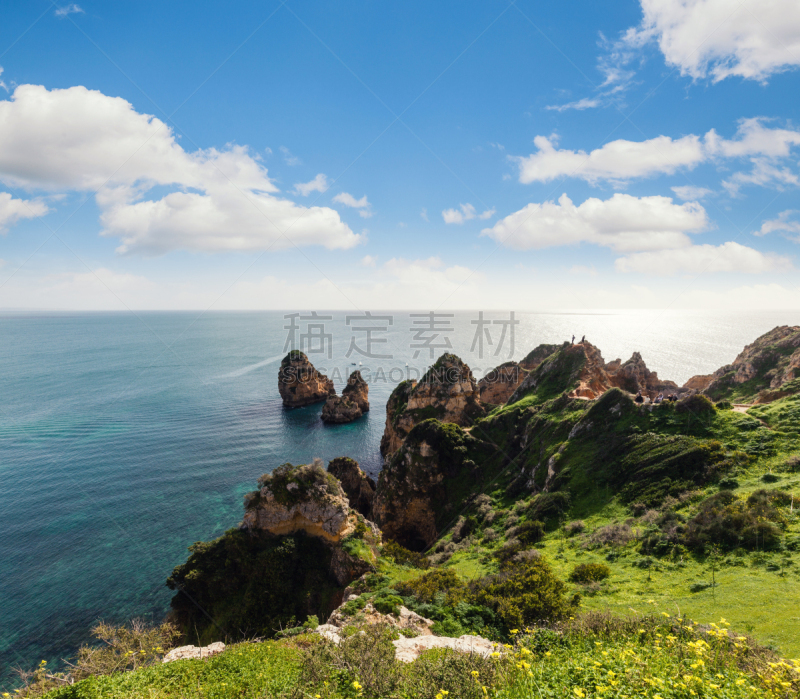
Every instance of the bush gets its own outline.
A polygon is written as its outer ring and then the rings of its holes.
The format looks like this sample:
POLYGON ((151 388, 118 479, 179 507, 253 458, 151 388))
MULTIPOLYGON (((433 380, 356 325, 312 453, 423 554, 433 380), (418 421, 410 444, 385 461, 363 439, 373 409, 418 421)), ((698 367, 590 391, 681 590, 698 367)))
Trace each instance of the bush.
POLYGON ((399 544, 395 541, 390 539, 385 542, 382 549, 382 554, 392 558, 398 565, 407 565, 422 569, 426 569, 430 567, 430 562, 425 556, 420 553, 410 551, 399 544))
POLYGON ((613 523, 597 529, 590 535, 588 543, 589 547, 595 547, 610 546, 619 547, 624 546, 631 541, 633 537, 633 533, 630 527, 627 523, 613 523))
POLYGON ((466 585, 453 570, 445 569, 437 569, 412 580, 400 584, 397 589, 400 594, 415 597, 419 602, 428 603, 432 602, 441 594, 446 604, 452 606, 466 597, 466 585))
POLYGON ((95 676, 104 676, 160 664, 164 656, 174 644, 180 633, 173 625, 166 623, 156 626, 150 625, 140 619, 134 619, 128 625, 116 626, 100 622, 91 629, 92 636, 103 644, 98 646, 82 646, 68 673, 53 673, 47 670, 47 661, 42 661, 37 669, 30 672, 20 671, 22 685, 14 695, 21 697, 39 697, 54 689, 95 676))
POLYGON ((518 539, 524 546, 531 546, 544 538, 545 532, 543 523, 539 521, 527 521, 510 529, 505 533, 509 538, 518 539))
POLYGON ((733 406, 731 402, 727 400, 723 400, 715 403, 715 408, 718 410, 729 410, 733 408, 733 406))
POLYGON ((474 601, 495 611, 508 629, 520 629, 546 621, 550 622, 562 619, 573 613, 578 605, 580 599, 576 596, 570 601, 565 599, 566 586, 562 581, 558 580, 544 559, 539 557, 533 559, 508 565, 497 575, 487 577, 473 584, 470 591, 470 596, 474 601))
POLYGON ((388 591, 380 591, 371 600, 372 604, 376 610, 382 614, 389 614, 398 615, 403 602, 402 598, 388 591))
POLYGON ((780 477, 774 474, 770 473, 762 474, 761 480, 762 482, 771 484, 780 481, 780 477))
POLYGON ((726 548, 741 546, 747 549, 761 549, 768 550, 778 548, 780 544, 781 532, 779 525, 785 525, 785 516, 776 508, 791 501, 791 496, 780 491, 759 490, 751 494, 746 500, 740 499, 731 491, 723 490, 707 499, 701 506, 700 511, 688 522, 685 537, 686 545, 699 551, 710 544, 716 544, 726 548))
POLYGON ((675 409, 677 413, 688 413, 701 418, 707 418, 711 416, 715 413, 714 403, 707 397, 701 394, 694 394, 676 403, 675 409))
POLYGON ((599 582, 609 577, 611 573, 610 569, 607 565, 598 563, 584 563, 576 566, 570 574, 569 579, 574 582, 583 583, 599 582))
POLYGON ((570 522, 566 524, 564 528, 566 535, 571 537, 583 532, 585 529, 585 523, 581 520, 576 520, 570 522))
POLYGON ((543 522, 548 529, 555 528, 563 515, 569 510, 571 503, 571 498, 568 492, 557 491, 550 493, 541 493, 535 496, 531 501, 527 512, 529 520, 543 522))
POLYGON ((718 484, 720 490, 734 490, 740 487, 739 481, 734 478, 725 478, 720 480, 718 484))

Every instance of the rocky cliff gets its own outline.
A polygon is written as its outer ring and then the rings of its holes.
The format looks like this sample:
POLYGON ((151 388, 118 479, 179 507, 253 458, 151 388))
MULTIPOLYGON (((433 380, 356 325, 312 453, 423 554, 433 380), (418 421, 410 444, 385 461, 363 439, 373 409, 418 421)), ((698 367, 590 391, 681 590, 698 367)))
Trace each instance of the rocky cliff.
POLYGON ((356 461, 348 457, 340 457, 332 460, 328 466, 328 472, 337 478, 347 496, 350 507, 368 519, 371 515, 372 507, 376 486, 375 481, 363 472, 356 461))
POLYGON ((293 349, 281 362, 278 377, 278 388, 285 407, 292 408, 300 407, 324 401, 330 396, 335 394, 333 382, 326 376, 317 371, 304 353, 293 349))
POLYGON ((341 396, 333 395, 329 396, 323 408, 321 419, 325 422, 334 424, 351 422, 360 417, 369 410, 368 385, 361 375, 360 371, 356 370, 350 376, 341 396))
POLYGON ((310 464, 297 466, 286 463, 258 480, 259 489, 244 496, 245 514, 239 528, 230 530, 214 541, 193 544, 188 562, 175 568, 166 584, 177 593, 172 601, 172 619, 179 627, 204 643, 216 640, 227 634, 270 636, 289 621, 313 614, 326 617, 340 602, 344 586, 373 569, 381 540, 378 528, 352 508, 341 483, 316 460, 310 464))
POLYGON ((492 405, 501 405, 505 404, 529 372, 516 362, 511 361, 500 365, 491 371, 478 382, 479 397, 482 403, 492 405))
POLYGON ((780 326, 761 336, 754 342, 746 346, 733 362, 718 369, 704 392, 714 400, 728 399, 743 402, 768 402, 789 393, 780 389, 800 375, 800 326, 780 326))
POLYGON ((466 426, 485 413, 485 408, 481 405, 478 387, 470 368, 457 356, 447 353, 441 356, 419 381, 404 381, 395 388, 387 404, 387 414, 385 430, 381 442, 381 453, 387 463, 414 426, 424 420, 433 418, 442 422, 466 426))

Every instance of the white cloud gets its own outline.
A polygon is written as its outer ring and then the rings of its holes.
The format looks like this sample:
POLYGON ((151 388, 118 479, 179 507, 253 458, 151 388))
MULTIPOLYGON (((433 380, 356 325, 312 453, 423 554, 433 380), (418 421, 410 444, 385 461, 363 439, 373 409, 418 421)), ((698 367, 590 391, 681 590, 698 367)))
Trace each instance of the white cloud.
MULTIPOLYGON (((601 181, 621 183, 631 179, 674 173, 680 169, 690 170, 703 163, 721 159, 749 157, 754 164, 764 170, 775 170, 774 162, 791 155, 792 148, 800 144, 800 131, 766 127, 767 118, 756 117, 740 120, 734 139, 723 139, 713 129, 703 136, 689 135, 676 139, 663 135, 643 141, 616 140, 590 152, 558 149, 556 136, 536 136, 534 142, 538 151, 526 157, 508 156, 519 167, 519 181, 523 183, 544 182, 563 177, 581 178, 594 185, 601 181)), ((748 183, 757 184, 768 183, 771 178, 742 175, 739 181, 732 179, 734 188, 748 183)))
POLYGON ((671 275, 681 273, 697 274, 727 272, 755 274, 769 272, 790 270, 793 266, 788 258, 768 253, 766 254, 732 241, 718 246, 706 244, 656 252, 640 252, 615 260, 615 270, 622 272, 636 272, 651 275, 671 275))
POLYGON ((641 142, 622 140, 614 141, 590 152, 556 149, 554 137, 537 136, 533 141, 539 151, 527 157, 509 157, 519 166, 519 181, 523 183, 544 182, 565 176, 581 178, 593 184, 601 180, 625 180, 637 177, 648 177, 657 174, 671 174, 681 167, 691 169, 706 159, 699 137, 691 135, 675 140, 666 136, 661 136, 641 142))
POLYGON ((644 16, 640 27, 629 29, 622 41, 633 48, 653 39, 657 41, 668 65, 679 67, 682 75, 696 79, 709 77, 715 82, 731 76, 766 81, 771 75, 800 65, 800 5, 794 0, 764 0, 756 4, 726 0, 640 0, 644 16))
POLYGON ((442 215, 443 219, 446 224, 462 224, 466 221, 474 219, 486 220, 492 217, 496 213, 494 208, 486 210, 479 214, 475 211, 474 205, 468 204, 460 204, 460 209, 449 209, 442 211, 442 215))
POLYGON ((767 186, 771 185, 780 191, 789 185, 800 186, 800 180, 796 174, 787 167, 779 167, 764 158, 752 158, 753 167, 750 172, 737 172, 722 182, 722 186, 726 189, 731 196, 738 196, 740 188, 747 185, 767 186))
POLYGON ((761 229, 754 234, 758 236, 763 236, 776 231, 794 233, 800 234, 800 221, 791 221, 791 217, 800 212, 793 210, 787 210, 780 213, 776 219, 767 220, 763 222, 761 229))
POLYGON ((583 98, 575 101, 560 105, 549 105, 544 108, 547 110, 556 111, 561 112, 572 109, 580 111, 600 106, 602 102, 601 98, 596 97, 594 98, 583 98))
POLYGON ((122 239, 118 251, 159 254, 178 249, 212 251, 280 249, 295 245, 322 245, 330 249, 352 247, 361 241, 330 207, 302 207, 276 196, 278 189, 269 178, 266 169, 241 145, 187 152, 178 144, 170 128, 154 116, 137 113, 129 102, 81 87, 48 90, 40 85, 18 85, 10 99, 0 101, 0 182, 30 190, 95 192, 104 228, 103 235, 122 239), (148 193, 156 187, 175 190, 147 199, 148 193))
POLYGON ((319 173, 314 179, 306 183, 297 183, 294 187, 295 192, 303 196, 308 196, 311 192, 316 191, 323 193, 329 188, 329 184, 325 174, 319 173))
POLYGON ((617 193, 606 201, 591 197, 577 207, 564 193, 557 202, 532 203, 481 232, 503 245, 519 250, 567 245, 585 242, 608 247, 621 252, 641 250, 659 250, 688 246, 692 243, 686 234, 705 230, 710 225, 705 210, 697 203, 674 204, 671 198, 659 196, 637 198, 630 195, 617 193))
POLYGON ((359 215, 363 218, 370 218, 373 214, 370 203, 369 203, 366 195, 358 199, 346 192, 342 192, 333 197, 333 201, 344 205, 351 208, 355 208, 359 210, 359 215))
POLYGON ((377 262, 377 256, 365 255, 361 260, 361 265, 368 267, 375 267, 377 262))
POLYGON ((70 14, 82 14, 86 12, 80 7, 76 4, 72 3, 62 7, 57 8, 55 11, 55 16, 64 18, 70 14))
MULTIPOLYGON (((8 88, 5 82, 0 79, 0 87, 4 89, 7 93, 8 92, 8 88)), ((0 66, 0 75, 1 77, 4 71, 4 70, 2 66, 0 66)))
POLYGON ((47 206, 42 201, 36 200, 13 199, 12 195, 6 192, 0 192, 0 234, 5 233, 9 227, 22 219, 34 218, 45 215, 49 210, 47 206))
POLYGON ((284 157, 284 161, 287 165, 292 166, 296 166, 302 164, 302 162, 299 157, 293 155, 289 149, 285 146, 280 146, 279 149, 284 157))
POLYGON ((706 188, 690 185, 683 186, 674 186, 670 188, 682 201, 696 201, 704 198, 713 193, 712 190, 706 188))
POLYGON ((421 218, 427 222, 429 221, 427 210, 426 208, 423 208, 420 214, 421 218))

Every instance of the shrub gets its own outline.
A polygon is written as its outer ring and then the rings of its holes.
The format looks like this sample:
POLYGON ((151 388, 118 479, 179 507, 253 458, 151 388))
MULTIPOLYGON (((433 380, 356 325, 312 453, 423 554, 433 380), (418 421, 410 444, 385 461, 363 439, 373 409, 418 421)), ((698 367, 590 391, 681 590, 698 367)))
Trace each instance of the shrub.
POLYGON ((722 400, 714 403, 716 410, 729 410, 733 408, 733 406, 731 402, 727 400, 722 400))
MULTIPOLYGON (((311 464, 294 466, 290 463, 286 463, 278 467, 273 471, 260 477, 258 481, 259 489, 266 488, 272 493, 276 501, 288 507, 309 498, 322 497, 327 494, 332 495, 339 494, 341 486, 336 478, 325 470, 323 463, 320 459, 314 459, 311 464)), ((248 494, 247 507, 252 507, 258 504, 259 492, 248 494)))
POLYGON ((571 498, 568 492, 557 491, 550 493, 541 493, 535 496, 531 501, 527 513, 529 519, 539 521, 544 523, 546 527, 551 529, 557 526, 560 519, 569 509, 571 502, 571 498))
POLYGON ((620 547, 625 545, 631 541, 633 537, 633 533, 630 527, 627 523, 613 523, 597 529, 589 536, 588 547, 594 547, 611 546, 620 547))
POLYGON ((583 583, 599 582, 609 577, 611 573, 610 569, 607 565, 598 563, 584 563, 576 566, 570 574, 569 579, 574 582, 583 583))
POLYGON ((544 526, 542 522, 538 521, 528 521, 507 530, 506 535, 510 538, 518 539, 523 545, 530 546, 542 540, 545 535, 544 526))
POLYGON ((709 544, 715 544, 728 548, 740 546, 749 549, 775 549, 780 545, 781 531, 778 525, 785 524, 785 516, 776 508, 781 505, 786 505, 791 500, 791 496, 780 491, 759 490, 751 494, 746 500, 740 499, 731 491, 723 490, 707 499, 701 506, 700 511, 688 522, 685 537, 687 546, 699 550, 703 549, 709 544))
POLYGON ((734 490, 740 487, 739 481, 734 478, 725 478, 720 480, 718 484, 720 490, 734 490))
POLYGON ((490 543, 495 541, 499 538, 499 534, 495 529, 491 528, 486 528, 483 533, 483 539, 484 543, 490 543))
POLYGON ((800 471, 800 455, 795 455, 788 458, 781 470, 784 470, 790 472, 795 472, 800 471))
POLYGON ((675 409, 677 413, 689 413, 701 418, 707 418, 713 415, 715 411, 714 403, 707 397, 701 394, 694 394, 676 403, 675 409))
POLYGON ((762 474, 761 481, 765 483, 774 483, 780 481, 780 477, 774 474, 770 473, 762 474))
POLYGON ((570 601, 565 599, 566 585, 558 579, 542 556, 522 562, 509 564, 497 575, 487 577, 473 584, 470 596, 474 601, 495 611, 508 629, 519 629, 545 621, 556 621, 571 615, 579 604, 579 598, 575 597, 570 601))
POLYGON ((399 565, 407 565, 418 568, 425 569, 430 568, 430 562, 425 556, 420 553, 411 551, 405 548, 393 540, 387 540, 384 544, 382 550, 382 555, 390 557, 399 565))
POLYGON ((422 603, 432 603, 438 595, 442 595, 446 603, 451 606, 464 599, 466 594, 466 585, 453 570, 445 569, 436 569, 415 579, 400 584, 397 589, 400 594, 412 596, 422 603))
POLYGON ((567 536, 574 536, 584 531, 586 524, 581 520, 576 520, 566 524, 564 529, 567 536))
POLYGON ((380 591, 371 600, 372 604, 376 610, 382 614, 389 614, 398 615, 400 610, 399 608, 403 603, 403 599, 389 591, 380 591))

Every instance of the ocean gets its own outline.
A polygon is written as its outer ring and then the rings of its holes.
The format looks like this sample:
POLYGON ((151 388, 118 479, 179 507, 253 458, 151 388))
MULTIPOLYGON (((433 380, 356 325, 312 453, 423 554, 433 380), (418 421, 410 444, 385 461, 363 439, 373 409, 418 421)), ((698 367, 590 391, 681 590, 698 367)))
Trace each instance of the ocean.
POLYGON ((520 359, 536 345, 586 337, 610 360, 640 351, 649 368, 679 383, 732 361, 743 346, 776 325, 800 324, 800 312, 717 313, 644 311, 551 313, 465 312, 432 316, 421 312, 373 312, 372 318, 350 317, 345 312, 287 313, 0 313, 0 686, 11 685, 14 666, 29 668, 46 658, 52 664, 74 653, 95 621, 121 622, 137 616, 158 621, 166 614, 171 593, 164 584, 173 567, 185 560, 190 543, 215 538, 241 520, 243 495, 254 488, 258 477, 285 462, 306 463, 315 457, 352 456, 373 476, 381 469, 379 445, 384 425, 386 400, 399 379, 417 376, 444 351, 454 351, 472 367, 477 377, 509 358, 520 359), (296 347, 302 342, 312 362, 331 376, 340 392, 350 371, 359 367, 370 385, 371 412, 350 425, 324 426, 319 419, 321 405, 284 411, 277 390, 278 364, 293 340, 296 347))

